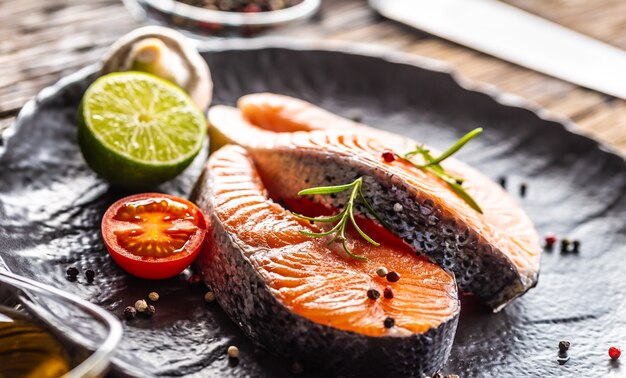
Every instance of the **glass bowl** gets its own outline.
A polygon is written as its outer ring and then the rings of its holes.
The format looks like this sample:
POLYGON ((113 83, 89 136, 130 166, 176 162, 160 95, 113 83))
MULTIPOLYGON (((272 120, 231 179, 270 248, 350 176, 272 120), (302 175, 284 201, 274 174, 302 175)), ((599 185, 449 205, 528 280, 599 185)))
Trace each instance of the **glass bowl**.
POLYGON ((219 11, 193 6, 174 0, 123 0, 124 4, 135 17, 139 19, 157 23, 191 33, 196 37, 217 36, 225 37, 229 36, 242 37, 252 36, 278 27, 306 20, 314 15, 320 7, 321 0, 304 0, 299 4, 286 8, 274 11, 257 12, 253 13, 219 11))
POLYGON ((90 378, 103 377, 109 369, 110 362, 116 348, 122 337, 122 326, 118 319, 105 310, 76 296, 55 288, 9 272, 5 270, 0 259, 0 305, 5 309, 3 314, 10 312, 15 318, 2 317, 1 321, 16 321, 11 319, 27 319, 31 322, 38 324, 49 332, 52 336, 66 348, 71 364, 71 370, 62 378, 79 378, 86 377, 90 378))

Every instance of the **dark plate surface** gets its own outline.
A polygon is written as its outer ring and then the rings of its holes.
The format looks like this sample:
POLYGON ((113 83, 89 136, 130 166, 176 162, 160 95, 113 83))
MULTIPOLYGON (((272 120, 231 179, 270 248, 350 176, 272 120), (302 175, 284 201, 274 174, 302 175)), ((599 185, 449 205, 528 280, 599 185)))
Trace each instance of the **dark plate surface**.
MULTIPOLYGON (((362 55, 348 52, 276 47, 226 50, 205 53, 215 81, 215 103, 233 104, 240 95, 263 90, 301 97, 345 116, 361 115, 367 124, 401 133, 441 148, 476 126, 483 126, 487 131, 461 151, 461 157, 494 178, 506 175, 509 192, 518 197, 520 183, 528 184, 527 197, 518 199, 542 232, 551 231, 582 241, 579 254, 562 255, 557 251, 544 253, 539 285, 498 314, 492 314, 483 306, 466 299, 455 344, 445 372, 467 377, 599 377, 609 373, 626 376, 626 367, 608 362, 607 347, 626 340, 626 162, 591 140, 568 131, 561 123, 547 120, 527 109, 501 104, 502 99, 462 87, 448 72, 429 69, 430 64, 387 54, 362 55), (556 361, 558 341, 563 338, 572 342, 570 361, 560 367, 556 361)), ((110 204, 127 193, 112 189, 87 167, 76 144, 75 114, 81 95, 93 76, 89 68, 42 92, 35 101, 27 105, 0 147, 0 255, 13 271, 80 295, 120 315, 124 308, 154 289, 161 294, 155 318, 126 323, 124 339, 116 358, 116 371, 142 376, 257 377, 289 376, 291 363, 258 352, 216 304, 206 305, 202 299, 203 289, 175 279, 155 283, 132 278, 113 264, 102 243, 99 231, 101 216, 110 204), (83 275, 76 284, 65 280, 65 270, 69 265, 98 271, 95 282, 87 285, 83 275), (238 344, 242 357, 236 366, 224 356, 227 345, 238 344)), ((188 196, 206 154, 180 177, 154 190, 188 196)), ((309 368, 305 376, 319 376, 309 368)))

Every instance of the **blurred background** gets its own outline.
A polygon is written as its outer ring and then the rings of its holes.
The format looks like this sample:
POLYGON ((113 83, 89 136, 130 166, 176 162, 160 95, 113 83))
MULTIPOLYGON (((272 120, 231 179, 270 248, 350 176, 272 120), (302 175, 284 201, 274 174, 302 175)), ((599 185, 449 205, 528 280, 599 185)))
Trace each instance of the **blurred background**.
MULTIPOLYGON (((321 0, 321 5, 272 19, 256 18, 263 26, 234 26, 241 20, 236 18, 225 19, 225 24, 191 21, 183 15, 152 8, 143 1, 99 0, 0 0, 0 129, 9 125, 25 102, 47 85, 84 66, 98 61, 112 42, 137 26, 156 21, 191 30, 208 40, 239 35, 251 38, 268 35, 288 38, 327 41, 346 41, 370 44, 444 61, 449 64, 463 77, 524 98, 547 109, 550 113, 570 118, 580 130, 626 153, 626 101, 561 80, 488 55, 384 17, 370 5, 386 1, 344 0, 321 0), (280 27, 268 26, 275 21, 287 24, 280 27), (294 18, 301 19, 293 23, 286 22, 294 18)), ((626 50, 626 0, 506 0, 508 4, 620 49, 626 50)), ((186 0, 187 10, 194 5, 204 8, 236 7, 239 0, 205 1, 186 0)), ((275 7, 301 6, 300 1, 277 0, 268 2, 275 7)), ((241 13, 265 13, 261 1, 255 6, 241 9, 241 13)), ((185 14, 193 18, 203 15, 202 11, 194 10, 185 14)), ((414 12, 421 12, 419 1, 415 1, 414 12)), ((152 1, 158 6, 172 1, 152 1)))

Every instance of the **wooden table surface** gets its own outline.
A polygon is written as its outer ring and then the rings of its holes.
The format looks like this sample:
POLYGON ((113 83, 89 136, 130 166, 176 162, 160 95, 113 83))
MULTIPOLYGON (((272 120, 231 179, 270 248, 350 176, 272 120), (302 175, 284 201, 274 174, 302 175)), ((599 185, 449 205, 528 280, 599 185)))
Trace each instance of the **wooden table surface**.
MULTIPOLYGON (((569 83, 534 72, 381 18, 368 7, 365 0, 323 0, 322 12, 311 23, 288 32, 278 30, 277 35, 287 35, 300 38, 366 42, 449 62, 463 77, 494 86, 502 91, 521 96, 553 113, 572 119, 580 130, 614 147, 626 156, 626 101, 581 88, 569 83)), ((61 77, 98 60, 112 42, 142 23, 133 19, 119 0, 0 0, 0 129, 9 125, 14 119, 23 104, 43 88, 61 77)), ((626 50, 626 0, 507 0, 507 2, 578 31, 626 50)))

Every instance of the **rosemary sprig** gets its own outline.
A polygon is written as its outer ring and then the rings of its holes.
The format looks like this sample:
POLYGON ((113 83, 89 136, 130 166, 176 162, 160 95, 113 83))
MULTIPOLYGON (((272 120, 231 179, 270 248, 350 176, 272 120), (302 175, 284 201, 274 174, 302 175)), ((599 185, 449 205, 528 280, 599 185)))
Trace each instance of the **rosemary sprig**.
POLYGON ((357 232, 368 242, 376 246, 381 245, 367 235, 358 225, 356 221, 353 213, 356 200, 361 200, 365 207, 374 217, 379 218, 363 195, 362 189, 363 179, 360 177, 351 183, 343 185, 322 187, 311 188, 300 191, 297 195, 322 195, 343 192, 343 191, 352 190, 347 204, 341 212, 332 216, 310 217, 293 213, 296 217, 307 220, 316 222, 329 223, 338 222, 329 231, 318 233, 303 231, 299 231, 305 235, 315 237, 324 237, 334 235, 327 244, 337 241, 341 242, 343 249, 350 257, 361 260, 367 260, 366 257, 354 254, 347 245, 346 231, 346 227, 348 223, 352 224, 357 232))
POLYGON ((473 138, 482 133, 483 128, 476 128, 465 135, 438 157, 433 157, 429 150, 423 146, 416 146, 415 150, 408 152, 403 155, 395 154, 400 158, 423 170, 430 172, 442 180, 462 199, 471 207, 478 212, 482 214, 483 212, 481 208, 477 203, 465 190, 462 186, 463 180, 453 176, 446 172, 440 163, 454 154, 473 138), (416 155, 421 155, 426 164, 417 164, 410 159, 416 155))

